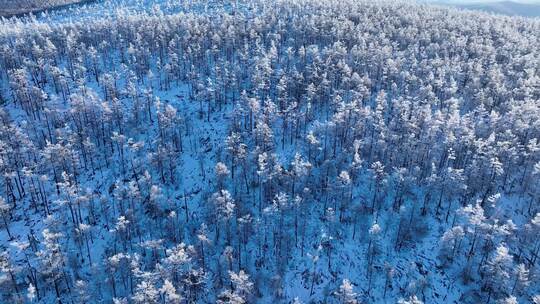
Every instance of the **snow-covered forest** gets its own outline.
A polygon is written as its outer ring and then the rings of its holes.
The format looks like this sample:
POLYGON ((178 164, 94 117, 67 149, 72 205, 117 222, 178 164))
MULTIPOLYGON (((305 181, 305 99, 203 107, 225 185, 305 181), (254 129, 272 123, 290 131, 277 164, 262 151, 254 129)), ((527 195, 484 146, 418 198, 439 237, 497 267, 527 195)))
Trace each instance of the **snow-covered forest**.
POLYGON ((0 20, 0 303, 176 303, 540 303, 540 20, 405 3, 349 0, 216 1, 128 0, 111 1, 126 7, 105 11, 110 0, 44 15, 0 20))

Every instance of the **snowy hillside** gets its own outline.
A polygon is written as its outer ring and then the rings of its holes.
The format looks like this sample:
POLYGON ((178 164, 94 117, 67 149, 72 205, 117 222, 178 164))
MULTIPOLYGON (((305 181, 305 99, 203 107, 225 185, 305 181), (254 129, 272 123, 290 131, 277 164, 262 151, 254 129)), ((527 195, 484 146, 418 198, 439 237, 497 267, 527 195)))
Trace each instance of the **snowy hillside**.
POLYGON ((481 3, 465 3, 457 4, 457 6, 462 8, 482 11, 506 15, 515 16, 536 17, 540 17, 540 2, 536 1, 537 2, 532 1, 529 3, 524 3, 513 1, 491 1, 493 2, 481 3))
POLYGON ((9 16, 23 14, 32 12, 33 13, 38 12, 44 10, 57 8, 66 6, 72 4, 76 4, 84 2, 88 2, 88 0, 0 0, 0 16, 9 16))
POLYGON ((423 5, 348 0, 226 1, 122 0, 97 2, 29 17, 0 20, 0 296, 0 303, 497 303, 540 303, 540 21, 423 5))

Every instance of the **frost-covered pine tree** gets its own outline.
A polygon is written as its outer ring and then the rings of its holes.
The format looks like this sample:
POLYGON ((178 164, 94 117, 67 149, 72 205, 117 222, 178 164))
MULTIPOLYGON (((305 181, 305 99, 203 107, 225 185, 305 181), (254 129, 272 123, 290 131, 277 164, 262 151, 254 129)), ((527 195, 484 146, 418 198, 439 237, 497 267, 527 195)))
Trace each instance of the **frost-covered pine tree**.
POLYGON ((169 281, 165 280, 161 288, 160 289, 161 296, 165 304, 177 304, 181 303, 183 299, 181 295, 178 294, 176 289, 173 284, 169 281))
POLYGON ((253 284, 250 280, 248 275, 242 269, 237 273, 230 271, 229 274, 231 282, 232 289, 223 291, 218 297, 217 303, 230 304, 240 304, 247 303, 250 295, 253 288, 253 284))
POLYGON ((498 294, 502 292, 510 291, 512 270, 514 266, 512 257, 509 253, 509 249, 504 244, 500 244, 497 248, 495 253, 487 263, 484 267, 486 278, 485 284, 489 291, 488 298, 493 293, 498 294))
POLYGON ((420 301, 416 295, 413 295, 406 299, 399 299, 397 303, 400 304, 423 304, 423 302, 421 300, 420 301))
POLYGON ((147 280, 144 280, 137 284, 137 285, 132 299, 134 303, 141 304, 145 303, 150 304, 155 304, 159 303, 159 290, 155 287, 153 283, 147 280))
POLYGON ((347 304, 355 304, 359 303, 357 299, 356 300, 357 295, 353 290, 353 286, 351 282, 347 279, 343 279, 342 283, 339 287, 338 291, 335 292, 336 295, 340 303, 347 304))

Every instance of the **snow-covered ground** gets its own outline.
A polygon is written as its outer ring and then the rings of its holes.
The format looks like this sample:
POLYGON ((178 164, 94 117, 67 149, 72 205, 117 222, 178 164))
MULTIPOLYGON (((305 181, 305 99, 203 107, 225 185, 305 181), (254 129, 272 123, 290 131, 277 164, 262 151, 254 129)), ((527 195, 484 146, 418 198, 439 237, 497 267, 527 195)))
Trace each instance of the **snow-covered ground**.
POLYGON ((540 168, 540 65, 540 22, 403 3, 376 3, 349 1, 230 1, 104 0, 16 20, 0 20, 0 111, 1 226, 0 302, 34 303, 294 303, 392 303, 419 303, 537 303, 538 283, 540 168))

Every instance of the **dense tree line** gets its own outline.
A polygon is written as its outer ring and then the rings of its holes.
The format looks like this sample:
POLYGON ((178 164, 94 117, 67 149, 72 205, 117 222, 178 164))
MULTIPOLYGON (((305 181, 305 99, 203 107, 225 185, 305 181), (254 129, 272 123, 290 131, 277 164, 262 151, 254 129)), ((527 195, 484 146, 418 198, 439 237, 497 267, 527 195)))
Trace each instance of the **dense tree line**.
POLYGON ((124 11, 83 22, 44 23, 36 19, 0 21, 0 147, 1 279, 2 301, 56 303, 251 303, 259 301, 356 303, 386 300, 401 303, 445 303, 450 299, 465 303, 540 302, 538 286, 540 243, 540 25, 539 21, 399 3, 343 1, 217 2, 211 7, 195 1, 183 4, 183 12, 169 15, 156 6, 146 12, 124 11), (443 284, 454 284, 455 291, 442 295, 438 293, 443 284))

